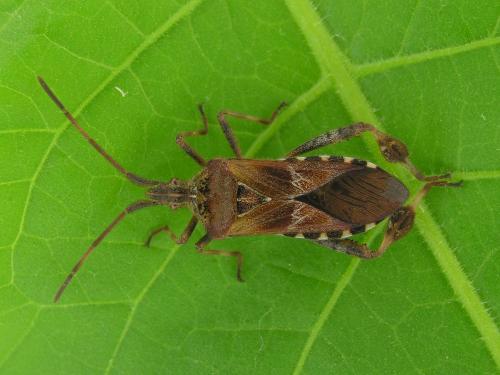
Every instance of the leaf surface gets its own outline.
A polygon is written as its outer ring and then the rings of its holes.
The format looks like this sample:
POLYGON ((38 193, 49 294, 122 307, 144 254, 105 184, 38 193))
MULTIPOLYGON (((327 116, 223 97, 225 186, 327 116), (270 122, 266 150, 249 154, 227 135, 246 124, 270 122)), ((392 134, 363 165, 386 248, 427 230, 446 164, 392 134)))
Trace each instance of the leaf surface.
MULTIPOLYGON (((120 0, 76 2, 13 0, 0 3, 0 197, 2 204, 0 250, 0 370, 5 373, 306 373, 496 373, 500 365, 500 338, 496 324, 500 308, 498 213, 500 209, 499 183, 500 98, 498 5, 493 1, 468 2, 368 1, 327 0, 243 1, 194 0, 165 2, 120 0), (129 215, 92 255, 56 306, 51 302, 54 292, 85 249, 126 205, 142 197, 144 193, 124 180, 75 132, 37 84, 36 75, 43 76, 89 133, 129 170, 151 179, 190 178, 200 169, 174 142, 177 133, 202 127, 196 105, 202 101, 211 121, 209 135, 188 140, 206 159, 232 155, 215 119, 218 111, 225 108, 265 117, 284 99, 291 104, 269 128, 237 120, 231 121, 246 157, 277 158, 317 134, 356 121, 370 122, 407 143, 414 163, 428 175, 451 171, 465 183, 461 189, 433 189, 418 212, 416 228, 378 260, 364 262, 297 239, 267 236, 236 238, 213 242, 211 248, 243 251, 245 283, 236 283, 233 259, 199 256, 194 250, 194 242, 204 234, 199 226, 188 244, 178 247, 166 236, 156 238, 150 250, 142 245, 151 229, 167 224, 179 234, 190 218, 188 211, 153 208, 129 215)), ((415 193, 421 185, 402 168, 384 162, 369 136, 318 152, 369 159, 394 173, 415 193)), ((377 245, 380 229, 359 238, 377 245)))

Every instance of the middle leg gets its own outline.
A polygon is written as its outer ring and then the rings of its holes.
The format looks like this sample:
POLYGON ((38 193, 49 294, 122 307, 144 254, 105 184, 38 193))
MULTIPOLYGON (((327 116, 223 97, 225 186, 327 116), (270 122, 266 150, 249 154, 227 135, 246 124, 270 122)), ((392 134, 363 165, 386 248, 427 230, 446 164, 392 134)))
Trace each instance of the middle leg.
POLYGON ((241 119, 265 125, 269 125, 274 121, 277 116, 287 104, 286 102, 281 102, 277 108, 273 112, 269 118, 262 118, 251 115, 241 113, 227 110, 224 110, 218 113, 218 121, 229 144, 238 159, 242 159, 242 154, 236 138, 229 124, 226 119, 226 116, 230 116, 241 119))
POLYGON ((203 105, 199 103, 198 108, 202 119, 203 125, 203 129, 194 131, 185 131, 178 134, 176 138, 176 143, 192 158, 196 161, 199 165, 204 166, 207 164, 206 160, 192 147, 186 143, 185 138, 189 136, 202 136, 208 134, 208 119, 204 111, 203 105))

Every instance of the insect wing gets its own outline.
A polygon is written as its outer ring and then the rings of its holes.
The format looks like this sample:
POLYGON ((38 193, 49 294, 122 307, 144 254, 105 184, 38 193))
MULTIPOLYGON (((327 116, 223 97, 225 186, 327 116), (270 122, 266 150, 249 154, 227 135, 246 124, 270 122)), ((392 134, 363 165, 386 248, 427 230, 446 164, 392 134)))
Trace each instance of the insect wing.
POLYGON ((312 191, 294 199, 308 204, 342 221, 355 225, 364 225, 380 221, 394 213, 404 202, 408 196, 408 192, 405 186, 397 179, 381 169, 366 168, 347 172, 312 191))
POLYGON ((294 200, 272 200, 238 217, 232 225, 229 231, 228 235, 234 236, 245 235, 268 234, 309 233, 316 233, 340 231, 349 230, 350 225, 323 212, 305 203, 294 200))
POLYGON ((292 197, 301 195, 310 192, 348 171, 361 169, 364 167, 357 165, 343 162, 342 157, 327 157, 313 157, 302 159, 294 158, 283 160, 262 160, 232 159, 227 161, 229 169, 236 179, 267 197, 274 199, 281 197, 292 197))

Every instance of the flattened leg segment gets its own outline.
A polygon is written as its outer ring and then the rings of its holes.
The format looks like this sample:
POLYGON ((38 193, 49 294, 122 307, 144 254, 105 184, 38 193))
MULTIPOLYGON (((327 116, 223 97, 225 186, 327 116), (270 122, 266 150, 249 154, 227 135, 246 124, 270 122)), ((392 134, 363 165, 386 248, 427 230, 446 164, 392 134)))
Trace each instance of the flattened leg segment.
POLYGON ((335 129, 320 135, 292 150, 287 156, 291 157, 299 155, 328 145, 335 144, 348 140, 363 133, 368 132, 372 133, 378 143, 380 151, 386 160, 390 162, 403 164, 416 178, 422 181, 436 181, 445 178, 449 178, 451 174, 446 174, 434 176, 426 176, 417 169, 412 163, 409 158, 409 152, 406 145, 397 139, 382 132, 372 125, 365 123, 357 123, 341 128, 335 129))
POLYGON ((304 143, 287 154, 287 157, 293 157, 331 144, 335 144, 346 141, 367 131, 372 131, 375 129, 372 125, 363 123, 356 123, 347 126, 329 131, 318 136, 304 143))
POLYGON ((409 207, 402 207, 390 217, 388 228, 380 245, 377 250, 373 251, 366 244, 362 244, 350 239, 330 239, 323 241, 318 240, 314 241, 322 246, 326 247, 364 259, 372 259, 381 256, 393 242, 401 238, 409 232, 413 226, 414 218, 415 215, 413 209, 409 207))
POLYGON ((378 252, 373 251, 365 244, 361 244, 353 240, 347 239, 340 239, 336 240, 334 239, 330 239, 325 241, 313 241, 320 245, 326 247, 355 256, 360 258, 369 259, 379 256, 378 252))

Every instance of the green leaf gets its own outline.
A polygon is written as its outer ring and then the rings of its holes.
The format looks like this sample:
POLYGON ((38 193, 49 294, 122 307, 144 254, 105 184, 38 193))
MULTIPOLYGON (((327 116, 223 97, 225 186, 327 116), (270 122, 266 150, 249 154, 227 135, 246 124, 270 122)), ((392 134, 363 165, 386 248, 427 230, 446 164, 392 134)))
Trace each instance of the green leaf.
MULTIPOLYGON (((345 0, 223 1, 44 1, 7 0, 0 3, 0 228, 0 367, 3 373, 271 373, 275 374, 362 373, 496 373, 500 366, 500 337, 496 323, 500 308, 498 213, 500 209, 500 142, 499 7, 496 1, 349 1, 345 0), (356 121, 368 121, 407 143, 414 163, 428 175, 450 171, 465 183, 461 189, 433 189, 417 212, 416 228, 378 260, 363 261, 299 240, 269 235, 213 241, 211 248, 243 251, 245 284, 236 282, 234 260, 223 257, 206 257, 196 254, 193 243, 205 233, 199 226, 188 244, 176 247, 167 236, 157 237, 149 250, 142 245, 151 229, 167 224, 178 234, 189 220, 189 211, 152 208, 129 215, 92 255, 56 306, 51 300, 57 288, 86 248, 125 206, 144 194, 125 180, 80 137, 39 87, 35 76, 43 76, 85 128, 96 140, 129 170, 151 179, 190 178, 200 169, 174 142, 177 133, 202 127, 196 105, 203 102, 210 119, 210 135, 188 140, 207 159, 232 155, 215 119, 218 111, 225 108, 267 117, 282 99, 291 104, 269 128, 234 120, 234 130, 247 157, 277 158, 314 135, 356 121)), ((369 159, 394 173, 415 192, 420 186, 405 169, 385 163, 369 136, 320 151, 369 159)), ((370 234, 360 238, 375 245, 379 241, 370 234)))

